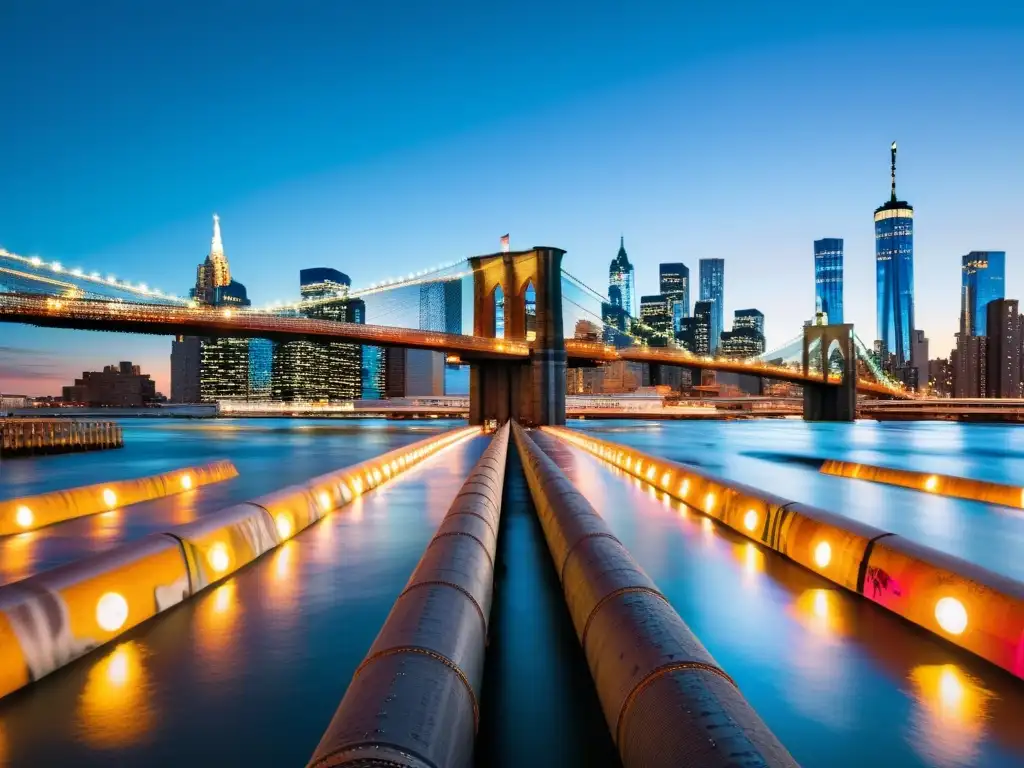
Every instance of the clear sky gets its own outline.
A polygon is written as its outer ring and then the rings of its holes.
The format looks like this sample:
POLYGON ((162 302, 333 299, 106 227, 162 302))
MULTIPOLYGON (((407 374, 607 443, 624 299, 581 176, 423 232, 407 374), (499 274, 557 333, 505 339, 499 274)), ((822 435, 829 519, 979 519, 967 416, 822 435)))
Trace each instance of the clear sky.
MULTIPOLYGON (((185 293, 209 247, 211 213, 220 213, 231 270, 257 303, 296 296, 299 267, 331 265, 350 274, 355 285, 497 248, 498 236, 510 231, 513 248, 544 244, 567 249, 566 268, 601 289, 621 233, 636 269, 638 294, 656 292, 659 261, 684 261, 695 275, 700 257, 726 258, 725 311, 754 306, 765 312, 769 347, 793 338, 814 311, 813 239, 845 238, 845 312, 869 345, 875 334, 873 209, 888 198, 888 143, 899 141, 898 194, 914 205, 917 324, 932 340, 932 357, 948 354, 959 315, 959 257, 971 249, 1007 251, 1007 297, 1024 299, 1024 224, 1024 10, 1017 4, 923 2, 877 3, 516 2, 193 2, 0 2, 4 52, 0 65, 0 246, 185 293)), ((131 358, 169 391, 169 339, 0 326, 0 391, 53 395, 83 369, 131 358)))

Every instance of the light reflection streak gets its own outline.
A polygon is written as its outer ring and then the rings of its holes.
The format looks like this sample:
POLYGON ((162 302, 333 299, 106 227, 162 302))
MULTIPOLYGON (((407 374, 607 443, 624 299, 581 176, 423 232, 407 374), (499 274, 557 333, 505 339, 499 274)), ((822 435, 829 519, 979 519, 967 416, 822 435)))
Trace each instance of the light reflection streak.
POLYGON ((231 578, 215 588, 211 594, 200 600, 195 613, 195 634, 198 661, 206 672, 218 677, 225 675, 232 668, 245 662, 239 657, 243 646, 234 640, 238 633, 237 625, 242 610, 237 597, 237 588, 235 579, 231 578))
POLYGON ((152 706, 142 650, 135 640, 120 644, 110 653, 98 660, 89 671, 87 680, 79 700, 76 720, 80 736, 93 747, 104 749, 124 748, 140 740, 152 727, 156 719, 152 706))
POLYGON ((911 670, 909 677, 917 705, 911 715, 911 729, 908 735, 911 745, 927 760, 942 764, 972 764, 976 761, 979 743, 986 735, 989 708, 993 694, 956 664, 920 665, 911 670))

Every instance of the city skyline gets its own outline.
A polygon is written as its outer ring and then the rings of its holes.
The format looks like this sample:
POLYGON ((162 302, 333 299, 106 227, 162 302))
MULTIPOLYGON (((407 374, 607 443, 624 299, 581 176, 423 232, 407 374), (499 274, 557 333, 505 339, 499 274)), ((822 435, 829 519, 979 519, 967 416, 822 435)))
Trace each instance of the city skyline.
MULTIPOLYGON (((438 62, 423 96, 413 93, 414 73, 395 62, 387 103, 370 99, 371 81, 342 80, 357 98, 351 109, 373 110, 379 141, 322 100, 333 90, 314 74, 345 56, 309 23, 281 27, 282 51, 301 50, 279 75, 247 74, 238 61, 262 39, 260 30, 237 31, 222 17, 213 38, 184 10, 170 10, 171 26, 201 53, 228 44, 237 54, 184 73, 170 94, 160 79, 174 62, 171 35, 145 31, 132 13, 97 28, 94 44, 128 55, 152 48, 152 62, 137 72, 116 72, 117 61, 90 60, 68 72, 80 10, 43 23, 33 7, 11 12, 13 55, 26 66, 27 82, 57 80, 45 104, 0 85, 6 104, 32 118, 0 127, 17 182, 0 191, 0 246, 110 272, 181 293, 191 284, 193 265, 209 244, 208 216, 215 210, 224 218, 235 273, 256 305, 284 298, 280 264, 333 267, 350 274, 355 286, 496 248, 499 234, 510 231, 513 247, 546 243, 567 249, 566 268, 599 287, 620 233, 629 236, 637 294, 656 289, 659 263, 724 256, 731 276, 722 315, 753 305, 765 313, 769 348, 794 336, 814 305, 810 243, 826 234, 845 240, 845 315, 865 341, 875 333, 874 242, 865 216, 885 195, 885 148, 894 137, 900 141, 900 190, 915 205, 915 325, 930 337, 932 357, 947 355, 959 323, 960 258, 972 250, 999 250, 1010 254, 1005 296, 1024 295, 1024 276, 1013 269, 1013 257, 1024 245, 1013 212, 1024 205, 1024 189, 1013 169, 1024 164, 1023 149, 1012 138, 1022 110, 1005 99, 1024 60, 1015 40, 1020 14, 924 8, 896 33, 875 29, 870 15, 841 9, 802 19, 795 36, 785 26, 799 15, 756 12, 726 33, 721 12, 706 11, 653 20, 637 14, 615 19, 598 4, 592 28, 574 29, 568 14, 552 18, 566 52, 543 74, 522 63, 476 76, 459 68, 464 52, 438 62), (283 81, 304 83, 294 127, 271 115, 259 126, 247 118, 266 90, 283 95, 283 81), (879 116, 874 85, 893 67, 901 70, 904 104, 898 114, 879 116), (162 121, 169 104, 182 114, 203 114, 217 104, 217 130, 204 136, 178 119, 162 121), (487 89, 467 90, 471 78, 505 84, 507 93, 496 110, 487 89), (31 127, 75 120, 82 130, 58 137, 31 127), (99 88, 112 100, 108 111, 94 114, 83 100, 99 88), (818 115, 813 104, 836 95, 845 107, 833 117, 818 115), (802 125, 817 114, 813 134, 802 125), (757 131, 742 117, 757 114, 757 131)), ((168 392, 168 340, 7 327, 0 389, 49 395, 73 374, 112 358, 138 360, 168 392)), ((372 10, 362 10, 371 46, 385 27, 372 10)), ((485 15, 471 24, 509 21, 485 15)))

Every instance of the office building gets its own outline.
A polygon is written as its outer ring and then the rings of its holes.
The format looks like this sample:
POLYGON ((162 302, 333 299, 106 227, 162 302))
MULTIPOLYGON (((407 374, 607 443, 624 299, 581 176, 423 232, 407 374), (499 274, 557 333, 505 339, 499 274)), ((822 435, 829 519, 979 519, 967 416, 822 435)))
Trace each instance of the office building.
POLYGON ((654 345, 664 346, 673 337, 672 324, 672 317, 669 300, 666 296, 660 294, 641 296, 640 305, 640 319, 649 330, 649 337, 648 342, 654 345))
POLYGON ((627 334, 630 328, 630 318, 622 305, 620 289, 616 286, 609 286, 609 302, 602 302, 602 318, 604 325, 604 343, 622 347, 631 345, 632 341, 627 334))
POLYGON ((712 332, 713 312, 714 301, 698 301, 694 306, 694 311, 692 317, 684 318, 679 340, 682 346, 689 351, 697 355, 706 356, 711 354, 710 345, 712 332))
POLYGON ((141 373, 140 367, 129 362, 121 362, 117 365, 106 365, 102 372, 83 372, 82 377, 75 380, 74 385, 63 387, 62 400, 66 403, 74 403, 97 407, 141 407, 156 402, 158 398, 154 383, 149 375, 141 373))
POLYGON ((669 310, 672 317, 672 328, 673 334, 678 333, 681 328, 681 320, 690 315, 690 289, 689 270, 683 263, 661 263, 659 267, 659 292, 669 301, 669 310))
POLYGON ((721 353, 727 357, 741 359, 760 356, 765 353, 764 316, 758 309, 752 309, 735 310, 732 331, 722 332, 721 353))
MULTIPOLYGON (((171 344, 171 386, 172 400, 176 402, 215 402, 219 400, 240 400, 257 399, 253 393, 266 393, 265 344, 255 344, 249 339, 180 337, 171 344), (251 347, 257 355, 256 367, 252 365, 251 347), (258 377, 255 383, 249 378, 254 371, 258 377)), ((199 305, 242 309, 250 305, 244 285, 232 279, 229 264, 224 251, 218 215, 214 215, 210 252, 198 267, 196 282, 189 295, 199 305)))
POLYGON ((956 334, 957 344, 952 356, 952 362, 954 369, 954 398, 976 398, 985 397, 987 390, 987 337, 956 334))
POLYGON ((1005 251, 973 251, 962 257, 961 331, 974 336, 987 336, 987 305, 991 302, 1005 297, 1005 251))
POLYGON ((922 330, 915 329, 912 337, 911 360, 909 367, 913 372, 905 378, 906 382, 918 391, 923 391, 927 388, 929 379, 929 342, 922 330))
MULTIPOLYGON (((462 334, 462 284, 460 280, 450 280, 422 284, 419 290, 419 329, 454 334, 462 334)), ((459 371, 460 365, 445 366, 443 353, 433 353, 438 357, 443 370, 459 371)), ((528 313, 527 320, 527 337, 533 328, 530 321, 535 319, 535 300, 532 318, 528 313)), ((447 394, 447 376, 437 395, 447 394)), ((436 361, 432 361, 429 368, 433 370, 436 361)))
POLYGON ((825 313, 829 324, 843 324, 843 257, 844 241, 840 238, 825 238, 814 241, 814 261, 816 310, 825 313))
POLYGON ((937 397, 952 397, 954 390, 954 371, 949 359, 937 358, 928 362, 928 390, 931 395, 937 397))
POLYGON ((997 299, 987 303, 986 396, 998 398, 1016 398, 1020 396, 1021 345, 1021 328, 1017 300, 997 299))
POLYGON ((628 317, 634 316, 634 269, 629 260, 624 245, 624 237, 620 237, 620 247, 616 256, 611 262, 609 270, 609 300, 615 306, 620 306, 628 317), (617 294, 613 293, 612 288, 618 288, 617 294))
MULTIPOLYGON (((271 377, 271 395, 274 400, 286 402, 332 402, 358 400, 362 393, 362 345, 347 343, 298 340, 275 343, 274 348, 271 377)), ((350 283, 349 277, 337 270, 329 268, 300 269, 301 312, 305 317, 342 322, 365 322, 365 306, 361 299, 347 299, 350 283)))
POLYGON ((896 142, 891 145, 891 196, 889 201, 876 209, 874 213, 876 248, 876 289, 877 337, 882 343, 882 364, 897 369, 903 369, 911 360, 912 334, 914 327, 913 221, 913 207, 906 202, 897 200, 896 191, 896 142))
POLYGON ((720 343, 724 320, 724 259, 716 258, 699 260, 700 302, 710 302, 710 354, 715 354, 718 350, 720 343))

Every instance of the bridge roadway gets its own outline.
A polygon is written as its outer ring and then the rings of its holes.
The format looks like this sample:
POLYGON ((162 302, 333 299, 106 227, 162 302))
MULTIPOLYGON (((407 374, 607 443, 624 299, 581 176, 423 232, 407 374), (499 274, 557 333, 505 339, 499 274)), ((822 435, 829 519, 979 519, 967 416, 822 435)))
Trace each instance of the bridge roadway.
MULTIPOLYGON (((50 765, 302 765, 312 752, 349 680, 463 480, 487 443, 482 437, 451 448, 312 527, 220 585, 135 630, 123 642, 101 650, 0 703, 0 767, 50 765)), ((666 499, 586 454, 543 435, 538 441, 607 521, 793 755, 803 766, 1015 766, 1024 762, 1024 692, 1016 680, 968 656, 666 499)), ((527 492, 512 460, 499 545, 496 595, 484 688, 478 764, 489 766, 617 766, 527 492)), ((186 495, 173 497, 171 514, 203 514, 186 495)), ((198 507, 219 507, 222 500, 202 497, 198 507)), ((296 474, 320 471, 297 461, 296 474)))
MULTIPOLYGON (((278 340, 313 339, 439 351, 454 355, 466 362, 486 360, 524 360, 529 357, 530 348, 527 342, 381 326, 286 316, 249 310, 195 306, 178 306, 52 297, 8 293, 0 296, 0 322, 24 323, 44 327, 121 332, 171 336, 227 336, 278 340)), ((590 365, 618 360, 675 365, 696 369, 731 372, 791 382, 840 385, 839 379, 810 374, 789 367, 697 356, 686 351, 667 347, 618 349, 599 343, 567 338, 565 345, 569 365, 590 365)), ((909 397, 906 393, 872 381, 858 380, 857 392, 899 398, 909 397)))

